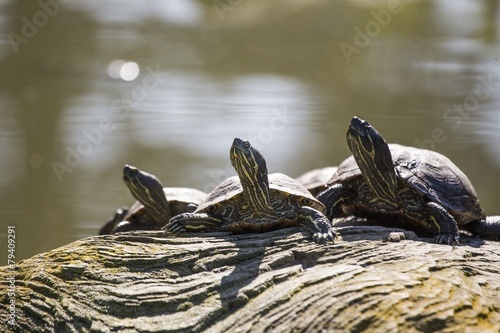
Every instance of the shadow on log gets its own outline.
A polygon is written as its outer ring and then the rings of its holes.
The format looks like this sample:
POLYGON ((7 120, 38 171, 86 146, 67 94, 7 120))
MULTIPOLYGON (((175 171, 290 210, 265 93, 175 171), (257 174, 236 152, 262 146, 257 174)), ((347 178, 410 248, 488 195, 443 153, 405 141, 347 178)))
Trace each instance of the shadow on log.
MULTIPOLYGON (((180 237, 166 236, 161 232, 137 232, 86 238, 20 262, 16 266, 16 327, 9 326, 4 317, 0 325, 0 331, 39 332, 275 332, 477 332, 498 332, 500 324, 500 244, 464 236, 459 246, 435 245, 428 239, 418 239, 413 232, 377 227, 345 227, 337 229, 342 238, 330 245, 320 246, 313 243, 297 228, 285 229, 263 234, 229 235, 224 233, 187 235, 180 237)), ((0 268, 2 289, 8 288, 8 279, 13 273, 5 266, 0 268)), ((9 299, 6 292, 2 292, 0 305, 4 314, 8 313, 9 299)))

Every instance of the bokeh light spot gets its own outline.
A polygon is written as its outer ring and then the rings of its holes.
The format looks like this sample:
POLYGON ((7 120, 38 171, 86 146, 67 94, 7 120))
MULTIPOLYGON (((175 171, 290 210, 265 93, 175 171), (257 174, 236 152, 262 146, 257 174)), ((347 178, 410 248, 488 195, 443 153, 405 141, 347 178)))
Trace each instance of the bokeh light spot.
POLYGON ((121 79, 125 81, 131 81, 137 78, 140 72, 138 64, 136 62, 126 61, 118 59, 111 62, 108 68, 108 72, 109 76, 115 79, 121 79))

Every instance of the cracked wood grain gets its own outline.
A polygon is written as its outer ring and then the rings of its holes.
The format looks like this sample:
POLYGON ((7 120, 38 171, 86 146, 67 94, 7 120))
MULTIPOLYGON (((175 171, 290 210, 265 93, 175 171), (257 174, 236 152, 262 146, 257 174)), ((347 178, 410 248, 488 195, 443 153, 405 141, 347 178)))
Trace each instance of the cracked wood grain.
MULTIPOLYGON (((419 239, 411 232, 378 227, 344 227, 338 229, 341 239, 327 246, 316 245, 296 227, 262 234, 232 235, 224 233, 186 235, 181 237, 168 236, 156 231, 89 237, 19 262, 16 266, 16 287, 17 325, 15 330, 4 321, 0 322, 0 331, 77 332, 380 332, 457 332, 466 331, 499 332, 500 325, 500 243, 463 236, 459 246, 435 245, 428 239, 419 239)), ((0 266, 1 288, 6 288, 9 270, 0 266)), ((8 299, 4 291, 0 296, 1 313, 7 313, 8 299)))

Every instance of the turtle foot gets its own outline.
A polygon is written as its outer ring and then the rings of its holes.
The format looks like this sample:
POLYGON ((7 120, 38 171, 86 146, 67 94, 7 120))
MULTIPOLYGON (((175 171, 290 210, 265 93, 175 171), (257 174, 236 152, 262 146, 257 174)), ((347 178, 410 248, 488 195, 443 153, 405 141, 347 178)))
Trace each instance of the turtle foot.
POLYGON ((222 222, 219 218, 212 217, 204 213, 185 213, 172 217, 167 224, 163 229, 173 233, 195 232, 221 231, 221 226, 222 222))
POLYGON ((312 237, 314 242, 318 244, 326 245, 328 241, 334 243, 334 239, 336 236, 335 232, 332 230, 327 231, 329 232, 318 232, 314 233, 312 237))
POLYGON ((181 224, 179 219, 176 219, 175 217, 171 219, 170 219, 168 223, 162 228, 162 230, 166 230, 168 232, 176 234, 184 232, 186 232, 186 229, 183 224, 181 224))
POLYGON ((434 236, 434 242, 438 244, 442 244, 453 245, 459 244, 459 235, 445 234, 438 234, 434 236))
POLYGON ((333 241, 336 236, 336 234, 330 221, 324 214, 312 208, 307 206, 303 206, 297 211, 297 215, 296 220, 298 224, 306 229, 312 233, 312 237, 314 242, 318 244, 325 244, 329 241, 333 242, 333 241))

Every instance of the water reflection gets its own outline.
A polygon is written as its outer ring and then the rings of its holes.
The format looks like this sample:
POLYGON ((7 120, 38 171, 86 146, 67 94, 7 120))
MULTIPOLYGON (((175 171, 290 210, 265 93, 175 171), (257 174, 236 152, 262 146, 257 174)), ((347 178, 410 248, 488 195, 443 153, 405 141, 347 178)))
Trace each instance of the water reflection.
POLYGON ((285 143, 294 146, 303 139, 301 133, 286 131, 286 127, 298 126, 307 115, 308 105, 312 103, 308 99, 305 87, 292 78, 285 78, 269 75, 252 75, 216 82, 211 81, 210 77, 193 73, 175 72, 170 75, 163 86, 151 94, 151 106, 144 106, 145 110, 132 111, 130 121, 134 124, 137 137, 141 144, 160 147, 166 144, 181 147, 191 154, 205 158, 213 158, 219 160, 227 159, 228 145, 235 136, 245 137, 254 142, 256 146, 262 150, 266 150, 277 159, 286 160, 289 156, 278 156, 277 152, 282 150, 279 146, 285 143), (293 110, 287 109, 291 105, 293 110))
MULTIPOLYGON (((499 214, 498 195, 500 160, 497 129, 499 125, 497 6, 495 1, 468 2, 464 1, 402 2, 386 24, 379 20, 389 9, 386 2, 340 2, 320 1, 288 4, 285 11, 279 3, 262 1, 242 2, 226 10, 222 19, 212 2, 191 1, 142 2, 112 1, 96 4, 76 0, 59 7, 26 43, 19 43, 17 51, 8 40, 0 46, 1 59, 0 164, 0 233, 5 233, 9 224, 18 225, 18 256, 24 258, 82 237, 93 235, 115 209, 134 202, 119 175, 126 162, 157 175, 166 186, 189 186, 208 191, 233 171, 228 161, 228 150, 234 136, 249 139, 267 157, 269 170, 296 176, 309 169, 337 164, 349 154, 345 139, 346 126, 354 114, 371 122, 389 141, 429 147, 449 156, 472 180, 486 211, 499 214), (111 78, 107 69, 115 59, 137 64, 138 76, 131 81, 111 78), (366 45, 356 44, 356 33, 367 28, 373 29, 366 45), (359 50, 348 59, 339 45, 346 42, 359 50)), ((3 30, 21 35, 26 23, 43 10, 37 2, 9 4, 3 30)))
POLYGON ((69 3, 69 7, 84 11, 89 13, 97 20, 105 24, 118 24, 123 23, 128 24, 133 23, 140 24, 148 20, 158 20, 183 26, 190 26, 200 24, 204 9, 204 7, 196 1, 192 0, 174 1, 159 1, 149 0, 138 2, 129 1, 127 2, 115 0, 109 0, 107 1, 98 3, 81 1, 73 1, 69 3))
POLYGON ((9 150, 4 156, 5 173, 9 179, 7 186, 2 187, 2 225, 16 225, 18 238, 17 255, 22 257, 41 249, 49 250, 55 244, 72 239, 69 228, 74 218, 70 205, 57 195, 60 185, 54 178, 49 166, 58 154, 60 145, 60 127, 59 120, 70 99, 83 93, 89 82, 84 70, 84 64, 92 59, 88 54, 94 54, 95 31, 87 15, 81 13, 71 12, 61 15, 50 17, 37 4, 17 3, 11 5, 7 31, 23 43, 15 45, 4 44, 9 50, 5 51, 0 64, 2 75, 0 86, 2 90, 3 103, 7 108, 3 113, 2 118, 16 126, 8 129, 13 133, 17 133, 9 150), (66 30, 68 20, 82 28, 77 30, 66 30))

